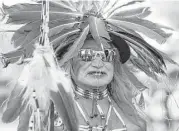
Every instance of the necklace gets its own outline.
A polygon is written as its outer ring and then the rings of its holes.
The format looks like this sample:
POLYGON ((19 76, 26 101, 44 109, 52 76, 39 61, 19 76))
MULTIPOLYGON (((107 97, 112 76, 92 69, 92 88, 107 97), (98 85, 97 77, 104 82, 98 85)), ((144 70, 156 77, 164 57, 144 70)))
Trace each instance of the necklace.
POLYGON ((111 115, 112 109, 116 115, 121 122, 123 126, 124 127, 118 130, 121 131, 127 131, 126 125, 125 124, 122 118, 114 106, 113 107, 112 101, 109 96, 108 94, 108 90, 106 89, 102 92, 91 92, 87 90, 84 90, 78 87, 76 87, 75 94, 75 102, 78 109, 82 115, 87 125, 88 126, 82 125, 79 126, 79 131, 91 131, 95 130, 100 131, 106 131, 108 126, 109 119, 111 115), (91 114, 95 116, 88 116, 84 109, 78 101, 79 97, 76 95, 82 96, 84 98, 88 99, 92 99, 93 101, 92 109, 92 113, 93 113, 94 108, 96 109, 95 112, 96 114, 95 114, 91 114), (105 121, 104 124, 105 125, 97 126, 92 126, 90 122, 90 118, 93 118, 97 116, 97 111, 100 113, 100 118, 105 121), (109 103, 109 107, 106 116, 104 113, 102 109, 98 103, 98 100, 101 100, 105 98, 106 96, 107 98, 109 103))
POLYGON ((101 100, 108 96, 108 92, 107 88, 103 91, 102 92, 97 89, 93 89, 93 92, 91 92, 88 90, 84 90, 80 88, 79 88, 77 85, 75 89, 75 93, 76 97, 78 95, 83 97, 84 98, 88 99, 92 99, 92 111, 90 117, 91 118, 97 117, 98 115, 97 111, 98 112, 99 110, 101 118, 103 119, 104 115, 103 111, 102 110, 97 102, 99 100, 101 100))
POLYGON ((107 88, 103 91, 102 92, 97 89, 93 89, 93 92, 91 92, 88 90, 83 90, 83 89, 78 87, 77 85, 75 88, 75 93, 78 95, 83 97, 87 99, 94 99, 95 98, 97 100, 101 100, 108 96, 109 92, 108 94, 108 89, 107 88))

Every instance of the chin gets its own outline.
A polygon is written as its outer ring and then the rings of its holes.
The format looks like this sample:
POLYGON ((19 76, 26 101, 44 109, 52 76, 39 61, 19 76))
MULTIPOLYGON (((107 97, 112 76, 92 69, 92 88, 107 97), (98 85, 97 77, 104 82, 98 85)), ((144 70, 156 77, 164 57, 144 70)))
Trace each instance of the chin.
POLYGON ((98 79, 96 79, 92 79, 94 80, 88 80, 88 85, 95 87, 98 87, 108 85, 111 81, 112 80, 100 79, 96 80, 98 79), (90 82, 89 83, 89 81, 90 81, 90 82))

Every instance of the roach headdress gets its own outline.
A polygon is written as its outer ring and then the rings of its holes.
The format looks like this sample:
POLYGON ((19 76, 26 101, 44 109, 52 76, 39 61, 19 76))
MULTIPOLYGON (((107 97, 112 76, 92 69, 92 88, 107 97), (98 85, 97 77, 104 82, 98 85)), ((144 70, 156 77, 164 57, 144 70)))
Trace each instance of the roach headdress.
MULTIPOLYGON (((151 46, 148 42, 144 40, 143 36, 156 40, 159 44, 163 43, 171 34, 166 33, 163 29, 170 29, 157 24, 144 18, 151 14, 150 8, 144 0, 114 0, 92 1, 87 1, 75 0, 75 2, 70 0, 52 0, 48 2, 48 6, 42 6, 42 3, 46 5, 43 1, 39 1, 31 3, 17 4, 9 7, 3 4, 3 8, 4 17, 7 21, 6 24, 22 25, 19 29, 15 30, 12 39, 12 43, 16 49, 0 56, 1 60, 5 67, 12 63, 28 63, 25 67, 20 78, 19 79, 6 104, 7 108, 3 115, 3 122, 9 122, 14 121, 21 112, 19 131, 24 131, 29 123, 27 118, 36 116, 30 120, 36 119, 35 120, 37 124, 32 127, 37 126, 41 131, 41 128, 50 128, 42 126, 40 120, 44 119, 45 122, 52 122, 39 116, 39 108, 42 109, 50 107, 52 99, 57 109, 61 113, 64 124, 67 123, 67 129, 77 131, 77 123, 73 108, 71 108, 73 99, 70 94, 69 83, 64 72, 58 68, 58 64, 62 65, 67 61, 74 56, 74 52, 77 52, 83 45, 85 40, 90 36, 100 45, 104 42, 110 43, 118 49, 121 63, 132 64, 152 78, 157 79, 156 74, 165 74, 164 68, 165 64, 164 59, 168 60, 169 62, 174 63, 167 55, 151 46), (26 107, 16 108, 18 104, 21 105, 23 102, 26 107), (66 82, 66 84, 61 84, 61 81, 66 82), (47 9, 49 15, 46 14, 47 9), (73 119, 69 117, 73 115, 73 119), (37 103, 43 103, 42 105, 37 103), (67 112, 66 110, 71 110, 67 112)), ((126 71, 126 73, 130 79, 132 77, 137 78, 131 73, 126 71)), ((53 109, 51 108, 46 112, 44 112, 45 116, 50 116, 50 111, 53 109)), ((135 83, 142 85, 136 78, 135 83)))

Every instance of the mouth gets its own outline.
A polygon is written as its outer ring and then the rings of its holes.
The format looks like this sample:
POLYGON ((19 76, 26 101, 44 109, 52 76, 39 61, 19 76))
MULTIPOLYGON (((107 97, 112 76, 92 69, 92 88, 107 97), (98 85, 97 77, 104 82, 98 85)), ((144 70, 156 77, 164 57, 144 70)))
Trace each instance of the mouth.
POLYGON ((88 72, 88 74, 89 75, 96 78, 100 78, 108 74, 105 73, 107 72, 101 71, 92 71, 88 72))

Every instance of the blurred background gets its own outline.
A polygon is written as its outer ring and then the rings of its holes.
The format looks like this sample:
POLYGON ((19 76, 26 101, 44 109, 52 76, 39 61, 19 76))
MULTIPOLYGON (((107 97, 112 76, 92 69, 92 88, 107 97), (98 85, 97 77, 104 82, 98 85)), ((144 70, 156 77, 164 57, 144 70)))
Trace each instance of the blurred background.
MULTIPOLYGON (((167 68, 168 78, 162 78, 160 83, 156 82, 142 74, 138 74, 138 78, 146 84, 151 89, 144 92, 145 106, 146 106, 144 110, 146 114, 150 117, 151 123, 150 127, 155 131, 179 131, 179 68, 176 66, 167 63, 167 68)), ((153 13, 146 19, 148 19, 158 23, 172 27, 175 31, 171 37, 167 40, 165 44, 161 45, 157 45, 154 41, 150 40, 152 44, 157 48, 168 54, 172 59, 179 63, 179 7, 179 0, 148 0, 151 4, 153 13)), ((0 106, 5 99, 6 99, 10 92, 15 81, 19 76, 23 66, 15 65, 11 65, 7 68, 3 69, 0 66, 0 106)), ((7 51, 13 50, 13 46, 9 43, 13 33, 0 33, 0 53, 9 52, 7 51)), ((15 131, 17 126, 18 120, 10 124, 5 124, 0 121, 0 131, 15 131)), ((4 4, 10 5, 14 4, 18 2, 29 2, 26 0, 4 0, 4 4)), ((0 23, 0 30, 8 27, 0 23)), ((0 112, 2 112, 2 108, 0 108, 0 112)), ((3 2, 0 0, 0 4, 3 2)), ((13 26, 10 27, 13 29, 13 26)))

